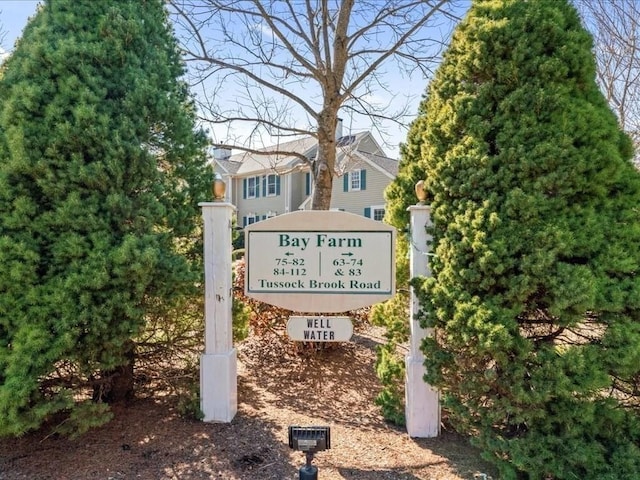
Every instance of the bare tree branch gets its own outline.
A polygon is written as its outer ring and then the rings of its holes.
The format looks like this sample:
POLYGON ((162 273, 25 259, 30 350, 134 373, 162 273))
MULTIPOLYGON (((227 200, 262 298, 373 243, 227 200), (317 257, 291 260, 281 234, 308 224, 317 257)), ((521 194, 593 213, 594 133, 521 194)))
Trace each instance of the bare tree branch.
MULTIPOLYGON (((406 108, 392 109, 369 100, 378 94, 393 98, 403 89, 394 84, 395 92, 380 79, 384 68, 400 66, 399 72, 411 72, 417 69, 425 75, 431 72, 456 19, 455 14, 464 11, 451 0, 225 0, 169 0, 176 18, 176 30, 188 61, 193 63, 205 100, 199 103, 202 115, 214 124, 241 125, 256 124, 249 134, 256 136, 260 132, 313 135, 318 141, 318 154, 312 170, 315 185, 312 209, 329 209, 332 180, 336 173, 336 126, 340 110, 367 115, 375 128, 379 128, 383 119, 407 124, 406 108)), ((237 145, 247 152, 254 147, 247 141, 237 145)), ((225 145, 234 145, 228 138, 224 140, 225 145)))
POLYGON ((574 0, 581 14, 586 28, 590 30, 594 38, 594 48, 598 69, 597 76, 599 84, 611 107, 617 115, 621 126, 631 136, 636 152, 635 162, 640 168, 640 3, 636 0, 574 0))
MULTIPOLYGON (((359 75, 356 79, 352 81, 350 86, 345 88, 344 97, 349 96, 362 81, 369 76, 390 56, 400 54, 400 47, 408 43, 409 39, 424 25, 425 25, 434 14, 440 11, 443 6, 448 3, 448 0, 439 0, 433 6, 431 10, 424 15, 422 19, 418 21, 400 35, 390 47, 385 51, 370 51, 364 50, 353 52, 351 55, 352 59, 358 56, 366 56, 372 52, 379 54, 376 60, 370 64, 368 68, 359 75)), ((413 2, 408 6, 411 8, 418 6, 423 2, 413 2)), ((360 37, 354 36, 350 39, 350 43, 356 42, 360 37)), ((415 55, 405 55, 405 57, 411 58, 415 58, 415 55)), ((392 13, 389 13, 381 18, 386 18, 392 13)), ((400 9, 396 8, 392 11, 395 13, 400 9)))

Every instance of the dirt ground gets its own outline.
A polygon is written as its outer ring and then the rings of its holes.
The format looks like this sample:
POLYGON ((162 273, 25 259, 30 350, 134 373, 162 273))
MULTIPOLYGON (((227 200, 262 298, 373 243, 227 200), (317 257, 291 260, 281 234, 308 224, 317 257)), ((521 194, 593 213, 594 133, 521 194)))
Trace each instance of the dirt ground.
POLYGON ((327 425, 331 427, 331 449, 317 454, 313 464, 318 467, 320 480, 450 480, 490 478, 491 469, 465 439, 445 431, 436 439, 411 439, 404 430, 385 423, 373 401, 381 388, 374 372, 376 338, 369 330, 354 335, 353 341, 329 350, 298 355, 273 347, 273 342, 267 338, 253 338, 238 344, 238 413, 230 424, 215 424, 186 419, 178 414, 176 396, 166 391, 142 396, 128 405, 115 408, 115 419, 75 440, 35 432, 17 439, 0 439, 0 480, 61 480, 164 479, 291 480, 299 478, 298 470, 304 463, 304 454, 289 450, 287 440, 289 425, 327 425))

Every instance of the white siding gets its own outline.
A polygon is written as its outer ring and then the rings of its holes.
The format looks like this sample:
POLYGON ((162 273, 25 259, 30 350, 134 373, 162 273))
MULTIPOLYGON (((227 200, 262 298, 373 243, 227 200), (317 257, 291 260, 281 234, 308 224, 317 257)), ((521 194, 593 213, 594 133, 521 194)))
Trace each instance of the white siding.
POLYGON ((291 211, 296 211, 301 203, 302 203, 307 196, 305 193, 305 188, 306 176, 305 172, 293 172, 290 176, 292 182, 291 201, 291 211))
POLYGON ((344 192, 343 188, 344 176, 335 178, 332 190, 332 195, 331 208, 338 208, 343 209, 348 212, 360 215, 364 215, 364 209, 373 205, 384 205, 385 202, 383 194, 385 188, 391 182, 390 178, 382 173, 377 169, 369 165, 363 165, 362 167, 366 172, 366 190, 344 192))
POLYGON ((384 152, 381 151, 371 136, 367 135, 367 136, 363 137, 361 141, 358 144, 358 150, 364 152, 379 155, 384 155, 384 152))

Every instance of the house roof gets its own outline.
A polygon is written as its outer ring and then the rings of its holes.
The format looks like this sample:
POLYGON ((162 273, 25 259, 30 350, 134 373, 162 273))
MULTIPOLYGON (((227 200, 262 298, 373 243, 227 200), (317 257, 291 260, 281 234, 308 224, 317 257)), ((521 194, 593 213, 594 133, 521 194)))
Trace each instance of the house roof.
MULTIPOLYGON (((284 153, 275 154, 271 153, 260 154, 252 152, 242 152, 223 159, 214 160, 225 172, 234 176, 242 177, 264 172, 268 170, 278 172, 286 171, 298 165, 303 161, 297 156, 284 153)), ((370 136, 370 132, 360 132, 355 134, 342 136, 338 140, 338 163, 344 161, 346 155, 356 152, 367 161, 393 177, 397 174, 397 161, 382 155, 376 155, 359 150, 358 145, 363 138, 370 136)), ((311 160, 317 155, 317 138, 306 136, 300 138, 268 147, 262 148, 257 150, 267 152, 274 151, 298 153, 311 160)))
POLYGON ((393 179, 397 175, 398 171, 398 161, 389 157, 373 154, 366 152, 359 151, 358 154, 360 155, 383 171, 390 175, 393 179))
MULTIPOLYGON (((233 155, 225 160, 215 160, 219 165, 225 169, 228 173, 243 176, 265 171, 266 170, 278 171, 287 170, 301 162, 300 158, 294 155, 287 155, 282 153, 276 154, 269 153, 259 154, 248 152, 243 152, 233 155)), ((256 150, 267 152, 277 149, 281 152, 293 152, 302 154, 308 157, 312 157, 311 153, 315 149, 317 142, 315 138, 309 136, 263 148, 256 150)))
POLYGON ((240 162, 232 161, 229 160, 231 159, 215 159, 216 163, 227 173, 232 174, 236 174, 241 164, 240 162))

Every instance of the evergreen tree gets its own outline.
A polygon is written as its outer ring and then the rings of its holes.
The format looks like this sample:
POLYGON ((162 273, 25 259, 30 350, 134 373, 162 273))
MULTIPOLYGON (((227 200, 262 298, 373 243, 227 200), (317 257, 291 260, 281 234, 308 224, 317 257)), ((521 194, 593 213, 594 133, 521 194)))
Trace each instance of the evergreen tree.
POLYGON ((421 289, 424 325, 437 329, 434 337, 424 341, 428 382, 442 389, 444 405, 457 429, 473 433, 486 456, 498 465, 503 479, 633 479, 640 470, 640 248, 640 176, 631 163, 632 150, 629 138, 621 131, 596 83, 591 39, 568 0, 476 0, 458 28, 429 89, 422 140, 422 158, 432 205, 434 243, 433 278, 414 282, 421 289))
POLYGON ((57 413, 67 415, 66 424, 81 429, 104 419, 104 400, 116 400, 131 393, 132 340, 144 325, 145 313, 192 293, 200 272, 192 239, 200 214, 196 202, 206 197, 212 176, 205 160, 206 135, 195 129, 194 108, 182 79, 184 70, 162 0, 47 0, 26 28, 11 57, 4 63, 0 87, 0 322, 0 434, 18 434, 37 427, 57 413), (79 388, 92 386, 95 403, 79 388))
MULTIPOLYGON (((408 208, 416 203, 415 184, 424 179, 425 171, 425 166, 421 156, 421 151, 423 143, 422 135, 426 125, 426 107, 427 101, 425 97, 420 104, 417 117, 412 123, 408 132, 406 142, 400 145, 400 158, 397 175, 385 190, 385 221, 394 226, 400 231, 407 232, 409 227, 410 219, 408 208)), ((408 246, 404 245, 404 255, 398 259, 407 257, 408 246)))

